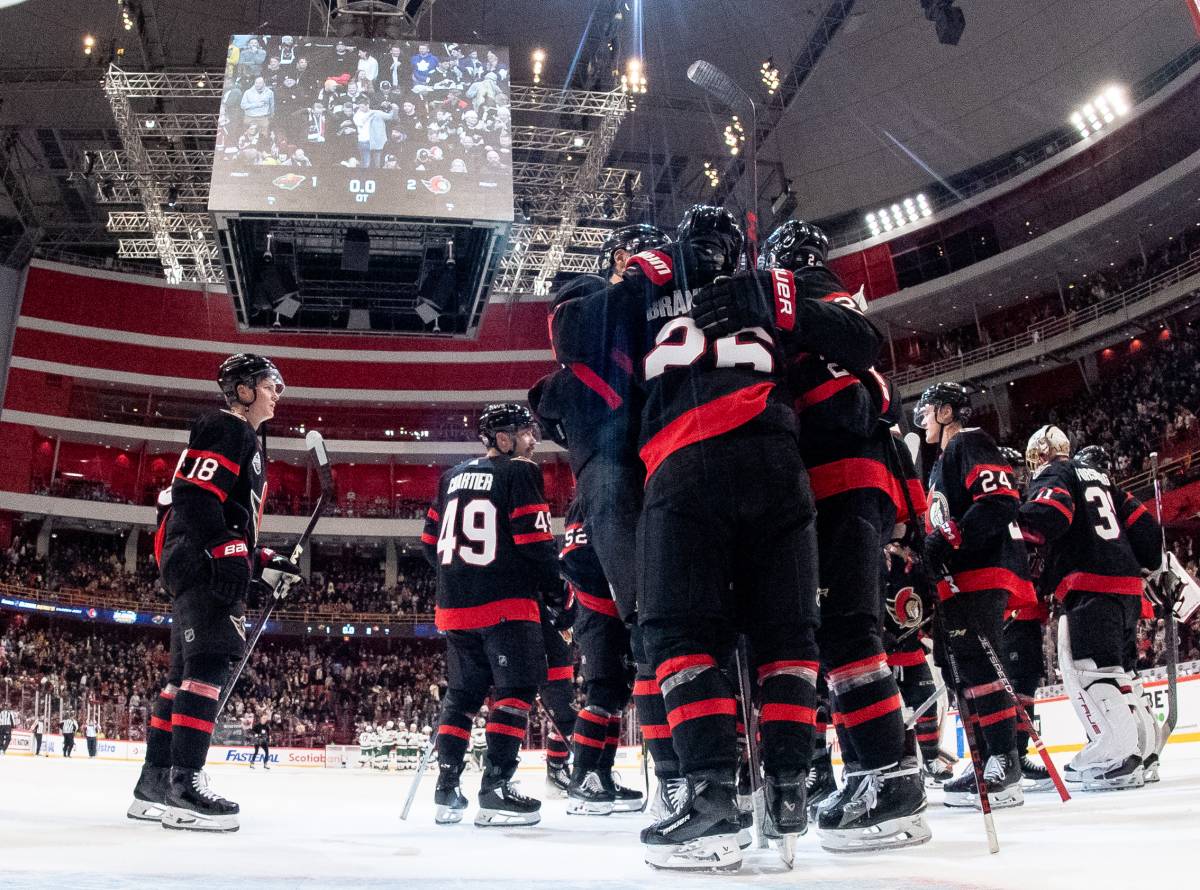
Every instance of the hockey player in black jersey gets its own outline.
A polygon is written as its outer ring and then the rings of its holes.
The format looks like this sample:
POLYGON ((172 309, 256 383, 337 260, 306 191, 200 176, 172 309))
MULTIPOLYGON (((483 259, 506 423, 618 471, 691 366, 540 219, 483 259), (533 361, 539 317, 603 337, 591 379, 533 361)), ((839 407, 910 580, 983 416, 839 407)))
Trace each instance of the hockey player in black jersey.
POLYGON ((576 717, 574 677, 575 653, 571 640, 578 606, 569 592, 559 597, 547 596, 541 608, 542 635, 547 661, 547 673, 538 690, 538 699, 550 723, 546 735, 546 756, 547 774, 545 788, 547 797, 562 798, 566 796, 570 778, 567 767, 571 749, 576 717))
POLYGON ((587 696, 585 705, 579 712, 573 734, 574 762, 569 791, 568 813, 601 814, 639 810, 643 804, 643 794, 616 783, 612 773, 620 731, 621 714, 630 699, 634 677, 629 630, 620 618, 616 604, 591 541, 581 505, 577 497, 568 508, 564 543, 560 556, 562 571, 570 584, 577 606, 575 639, 580 651, 580 670, 587 696))
POLYGON ((272 416, 285 384, 271 360, 246 353, 227 358, 217 374, 227 407, 201 415, 191 428, 187 447, 180 456, 170 489, 159 498, 160 522, 155 538, 155 552, 164 585, 173 603, 168 680, 153 706, 147 737, 146 759, 127 814, 131 818, 159 822, 168 829, 235 831, 239 828, 239 806, 209 789, 204 769, 222 688, 228 678, 231 660, 240 656, 245 643, 244 617, 249 586, 256 574, 272 585, 283 574, 289 579, 282 589, 299 579, 299 568, 285 558, 257 545, 266 487, 266 456, 256 434, 272 416))
POLYGON ((534 698, 548 671, 539 608, 543 595, 561 595, 557 555, 539 467, 530 457, 536 445, 536 426, 528 409, 514 403, 487 406, 479 418, 479 434, 487 455, 462 462, 442 475, 437 494, 427 514, 422 540, 426 558, 437 571, 436 625, 447 637, 448 690, 443 701, 437 739, 439 775, 435 796, 437 823, 459 822, 467 803, 458 787, 473 718, 490 691, 494 692, 487 727, 487 752, 475 823, 479 826, 532 825, 540 821, 540 802, 523 795, 511 783, 534 698))
POLYGON ((1040 583, 1066 610, 1059 620, 1059 663, 1066 691, 1087 734, 1088 742, 1067 766, 1063 777, 1087 790, 1112 790, 1139 787, 1145 783, 1143 754, 1157 738, 1144 738, 1133 690, 1133 679, 1123 665, 1125 642, 1140 616, 1143 591, 1142 568, 1126 533, 1127 514, 1123 494, 1104 472, 1070 460, 1068 439, 1056 426, 1046 425, 1035 432, 1027 444, 1026 457, 1033 475, 1018 520, 1027 538, 1044 546, 1045 566, 1040 583))
MULTIPOLYGON (((848 782, 859 790, 832 797, 819 810, 818 826, 824 848, 834 851, 894 848, 924 843, 931 835, 923 816, 926 802, 914 746, 907 757, 901 695, 884 651, 881 635, 880 560, 906 502, 889 426, 901 419, 888 382, 872 369, 860 376, 843 368, 822 351, 790 354, 788 374, 800 427, 800 449, 816 501, 821 596, 817 642, 831 697, 831 717, 841 744, 848 782)), ((770 235, 759 258, 759 269, 791 271, 797 300, 836 303, 857 312, 853 298, 824 262, 829 240, 817 226, 792 219, 770 235)))
POLYGON ((560 305, 561 329, 575 337, 555 344, 560 362, 605 365, 620 351, 634 380, 637 402, 624 409, 635 419, 641 458, 647 478, 638 537, 638 621, 666 703, 673 744, 688 780, 677 811, 643 832, 647 862, 661 868, 728 869, 740 866, 734 793, 736 705, 730 683, 720 669, 741 627, 750 638, 761 707, 760 725, 770 811, 776 828, 786 836, 805 830, 803 782, 811 753, 816 655, 812 635, 815 622, 815 560, 811 496, 798 454, 795 419, 783 383, 782 353, 771 331, 735 324, 710 340, 690 314, 697 287, 716 286, 715 296, 737 300, 748 290, 771 307, 771 323, 789 337, 823 339, 823 345, 845 353, 851 367, 869 367, 878 351, 880 335, 864 318, 835 305, 796 300, 791 272, 755 273, 712 284, 735 271, 743 236, 728 211, 699 205, 687 213, 669 250, 648 250, 632 258, 621 284, 560 305))
MULTIPOLYGON (((1008 468, 991 437, 981 429, 964 426, 971 412, 967 390, 957 383, 937 383, 924 391, 914 411, 915 425, 925 431, 925 441, 941 450, 929 476, 929 505, 924 552, 925 569, 937 580, 938 610, 945 633, 944 644, 951 646, 960 670, 965 701, 959 701, 960 712, 973 714, 986 753, 983 772, 992 808, 1010 807, 1023 804, 1020 763, 1015 740, 1015 711, 979 640, 982 635, 998 651, 1001 645, 1003 617, 1007 610, 1033 603, 1035 594, 1029 581, 1026 548, 1015 522, 1019 500, 1008 468)), ((969 769, 943 787, 946 806, 979 806, 974 771, 969 769)), ((945 667, 948 656, 935 648, 935 658, 945 667)))

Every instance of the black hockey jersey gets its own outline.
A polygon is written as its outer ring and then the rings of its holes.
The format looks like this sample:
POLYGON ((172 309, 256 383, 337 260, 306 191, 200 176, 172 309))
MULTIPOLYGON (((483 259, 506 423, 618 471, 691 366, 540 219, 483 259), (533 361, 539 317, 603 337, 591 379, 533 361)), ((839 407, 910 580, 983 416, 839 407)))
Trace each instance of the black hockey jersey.
POLYGON ((564 544, 560 553, 561 572, 570 585, 576 600, 588 610, 618 618, 618 610, 600 561, 589 540, 589 534, 580 500, 576 497, 567 510, 564 544))
POLYGON ((1025 500, 1020 508, 1018 522, 1027 539, 1044 546, 1045 565, 1040 581, 1042 593, 1062 601, 1073 592, 1106 593, 1141 597, 1143 590, 1141 567, 1126 532, 1125 497, 1104 472, 1085 467, 1067 459, 1057 459, 1048 464, 1029 482, 1025 500))
POLYGON ((958 525, 963 543, 949 557, 950 578, 937 580, 938 598, 945 600, 957 593, 987 590, 1009 590, 1009 608, 1018 608, 1033 604, 1035 597, 1029 577, 1026 547, 1016 520, 1020 500, 1012 479, 1012 472, 989 435, 979 428, 967 428, 954 436, 931 470, 928 496, 927 531, 942 526, 953 519, 958 525))
POLYGON ((816 341, 817 324, 805 324, 825 316, 829 321, 823 335, 833 351, 848 343, 855 359, 868 358, 853 364, 870 366, 879 347, 878 332, 861 316, 830 304, 797 300, 791 272, 773 270, 776 331, 751 327, 710 343, 690 315, 693 293, 676 279, 677 256, 666 250, 647 250, 632 257, 622 282, 603 291, 564 303, 558 311, 565 337, 556 342, 558 360, 571 367, 581 363, 594 371, 612 365, 614 352, 628 356, 640 397, 624 410, 636 411, 640 402, 639 451, 648 479, 667 457, 686 446, 727 433, 754 421, 761 428, 796 433, 796 420, 785 388, 782 340, 793 337, 801 348, 816 341))
POLYGON ((442 631, 475 629, 515 620, 539 622, 539 592, 560 590, 557 552, 550 524, 550 510, 545 498, 540 467, 530 459, 502 455, 476 458, 461 463, 442 474, 436 498, 428 510, 421 539, 426 558, 437 571, 436 625, 442 631))
POLYGON ((204 413, 192 426, 187 447, 179 458, 170 490, 159 497, 159 525, 155 540, 156 559, 161 563, 165 538, 180 535, 205 550, 234 538, 243 539, 252 551, 256 546, 266 495, 266 465, 259 438, 243 418, 227 410, 204 413))

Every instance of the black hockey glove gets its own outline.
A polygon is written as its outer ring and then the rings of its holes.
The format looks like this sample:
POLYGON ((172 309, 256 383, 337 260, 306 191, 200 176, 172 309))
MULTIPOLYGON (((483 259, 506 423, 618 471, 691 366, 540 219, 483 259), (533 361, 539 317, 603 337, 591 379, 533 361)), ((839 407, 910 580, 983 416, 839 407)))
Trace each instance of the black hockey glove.
POLYGON ((543 606, 548 620, 552 628, 560 632, 567 630, 573 626, 576 614, 576 600, 574 593, 569 584, 564 583, 560 592, 544 592, 543 606))
POLYGON ((710 339, 716 339, 730 335, 746 327, 764 327, 770 330, 776 326, 772 299, 772 285, 769 272, 742 272, 730 277, 722 277, 701 288, 693 297, 692 318, 710 339))
POLYGON ((246 598, 251 577, 251 568, 249 548, 243 539, 232 538, 210 545, 206 549, 211 565, 211 594, 219 601, 225 604, 231 604, 238 600, 246 598))
POLYGON ((929 575, 935 580, 950 574, 948 564, 951 554, 962 545, 962 537, 956 522, 951 520, 936 528, 925 538, 923 550, 925 566, 929 575))
POLYGON ((304 582, 298 565, 290 559, 269 548, 258 548, 259 579, 277 599, 285 598, 294 587, 302 586, 304 582))

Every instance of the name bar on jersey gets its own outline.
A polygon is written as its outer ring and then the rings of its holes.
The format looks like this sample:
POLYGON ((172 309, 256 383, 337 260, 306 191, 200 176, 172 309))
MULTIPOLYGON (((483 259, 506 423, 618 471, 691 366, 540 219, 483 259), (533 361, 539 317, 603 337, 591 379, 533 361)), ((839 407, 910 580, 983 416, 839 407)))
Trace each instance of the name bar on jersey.
POLYGON ((452 478, 448 487, 448 494, 452 494, 460 490, 489 491, 493 488, 494 476, 489 472, 479 472, 473 471, 461 473, 452 478))

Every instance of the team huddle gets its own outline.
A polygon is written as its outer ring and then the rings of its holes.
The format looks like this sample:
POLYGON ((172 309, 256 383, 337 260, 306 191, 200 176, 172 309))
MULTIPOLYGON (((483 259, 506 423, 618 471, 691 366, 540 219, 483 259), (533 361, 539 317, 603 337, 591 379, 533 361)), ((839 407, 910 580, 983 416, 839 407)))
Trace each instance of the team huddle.
MULTIPOLYGON (((1134 667, 1136 623, 1145 607, 1170 610, 1176 583, 1164 567, 1160 529, 1145 507, 1114 484, 1102 451, 1072 448, 1056 426, 1040 428, 1021 456, 970 425, 971 393, 953 382, 925 390, 911 415, 935 461, 924 474, 896 390, 874 367, 883 338, 825 262, 829 239, 813 225, 793 219, 774 232, 755 261, 731 212, 700 204, 689 210, 672 237, 646 224, 619 229, 603 248, 600 273, 574 279, 553 297, 548 321, 558 369, 531 388, 528 405, 492 404, 478 418, 484 453, 443 473, 420 540, 438 574, 436 623, 447 642, 448 687, 433 735, 389 726, 363 734, 361 756, 374 765, 415 765, 419 746, 436 758, 435 820, 460 823, 469 804, 459 784, 469 756, 482 768, 476 826, 534 825, 542 806, 513 783, 531 712, 539 699, 554 726, 547 751, 547 789, 578 816, 651 808, 652 823, 640 833, 647 863, 661 869, 736 871, 756 829, 791 864, 796 840, 814 821, 822 847, 835 853, 889 850, 928 842, 926 785, 940 784, 949 807, 1017 807, 1027 790, 1132 788, 1156 779, 1164 735, 1145 703, 1134 667), (1033 693, 1043 679, 1042 626, 1059 613, 1059 667, 1089 741, 1062 774, 1028 756, 1033 693), (534 452, 540 435, 565 448, 576 483, 563 541, 556 540, 534 452), (653 800, 618 783, 613 774, 622 714, 631 699, 657 781, 653 800), (947 689, 963 717, 973 762, 955 778, 939 743, 938 697, 947 689), (845 768, 838 784, 826 740, 832 723, 845 768), (576 662, 587 701, 573 704, 576 662)), ((223 364, 219 379, 228 407, 198 420, 161 509, 156 553, 175 606, 170 675, 151 716, 146 761, 128 815, 174 828, 237 830, 239 807, 208 788, 202 769, 232 658, 241 653, 246 598, 256 577, 284 594, 301 572, 292 561, 257 546, 266 454, 256 434, 284 390, 280 371, 265 358, 239 354, 223 364)))

